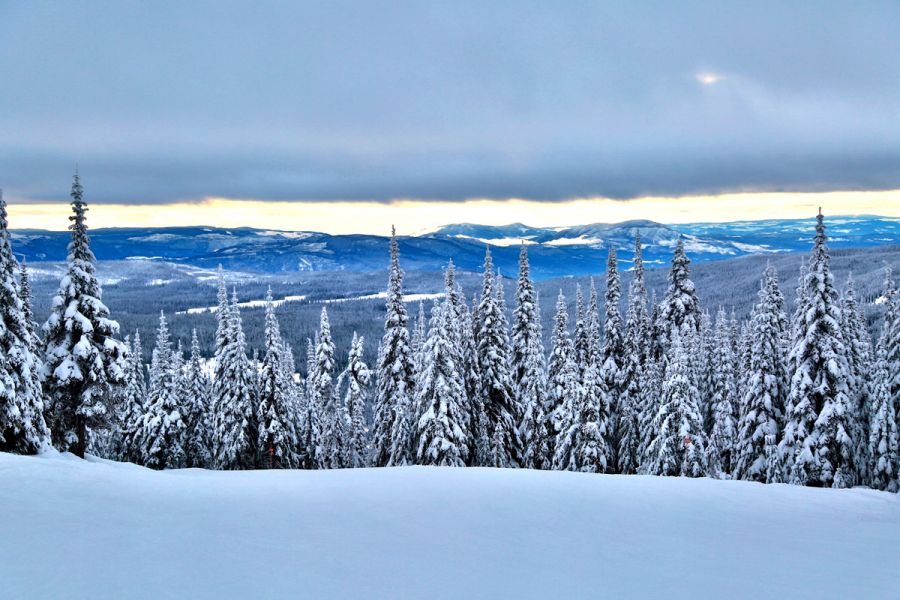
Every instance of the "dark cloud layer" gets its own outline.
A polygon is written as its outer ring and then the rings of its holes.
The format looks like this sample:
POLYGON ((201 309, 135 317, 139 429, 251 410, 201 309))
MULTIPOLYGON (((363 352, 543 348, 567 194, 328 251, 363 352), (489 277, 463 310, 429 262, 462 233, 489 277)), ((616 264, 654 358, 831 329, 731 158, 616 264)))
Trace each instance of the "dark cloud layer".
POLYGON ((892 1, 847 3, 719 2, 655 3, 644 2, 490 3, 364 2, 0 3, 0 183, 11 195, 38 200, 63 198, 74 162, 81 163, 94 201, 156 202, 217 196, 274 199, 350 199, 512 197, 552 199, 597 195, 622 198, 748 190, 900 189, 900 4, 892 1))

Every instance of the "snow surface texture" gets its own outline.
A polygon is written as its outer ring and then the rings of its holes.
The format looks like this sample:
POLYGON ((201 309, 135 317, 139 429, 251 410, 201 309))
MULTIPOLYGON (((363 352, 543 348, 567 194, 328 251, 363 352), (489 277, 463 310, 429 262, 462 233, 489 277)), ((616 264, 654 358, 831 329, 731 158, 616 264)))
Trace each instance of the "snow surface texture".
POLYGON ((858 489, 836 490, 703 479, 615 476, 543 471, 417 467, 320 471, 217 472, 198 470, 152 471, 129 464, 51 454, 35 457, 0 454, 0 597, 29 599, 298 598, 693 598, 900 598, 900 495, 858 489))

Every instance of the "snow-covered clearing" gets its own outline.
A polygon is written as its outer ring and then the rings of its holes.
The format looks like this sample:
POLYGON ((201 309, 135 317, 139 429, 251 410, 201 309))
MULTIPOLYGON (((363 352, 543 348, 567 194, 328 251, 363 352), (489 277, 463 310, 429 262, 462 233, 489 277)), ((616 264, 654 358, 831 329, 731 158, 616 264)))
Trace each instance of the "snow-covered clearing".
POLYGON ((487 469, 406 468, 329 471, 212 472, 197 470, 155 472, 127 464, 79 460, 68 455, 24 457, 0 453, 0 597, 90 599, 185 598, 449 598, 900 598, 900 495, 864 490, 830 490, 724 481, 487 469))

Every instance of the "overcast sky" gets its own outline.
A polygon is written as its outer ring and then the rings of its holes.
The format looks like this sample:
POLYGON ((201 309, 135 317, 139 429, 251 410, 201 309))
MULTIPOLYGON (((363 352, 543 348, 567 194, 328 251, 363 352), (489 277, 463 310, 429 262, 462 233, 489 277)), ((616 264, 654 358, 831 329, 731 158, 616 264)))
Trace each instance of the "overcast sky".
POLYGON ((483 2, 225 2, 0 2, 0 184, 12 199, 36 201, 65 200, 74 164, 78 161, 93 202, 138 204, 221 198, 281 200, 347 200, 519 198, 551 201, 598 196, 620 199, 746 191, 892 190, 900 187, 900 2, 483 2))

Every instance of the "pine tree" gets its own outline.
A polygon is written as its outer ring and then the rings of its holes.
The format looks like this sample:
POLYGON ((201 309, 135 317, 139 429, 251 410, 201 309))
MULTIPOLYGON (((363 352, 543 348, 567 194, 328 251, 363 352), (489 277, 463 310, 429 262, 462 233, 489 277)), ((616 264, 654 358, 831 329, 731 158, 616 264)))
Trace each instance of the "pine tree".
POLYGON ((674 252, 668 280, 669 284, 665 297, 659 306, 659 312, 656 322, 656 330, 657 356, 668 348, 671 339, 676 333, 681 334, 688 331, 695 332, 699 331, 701 316, 698 299, 694 283, 690 278, 690 261, 685 254, 683 240, 679 239, 674 252))
POLYGON ((767 269, 758 294, 759 300, 754 308, 750 328, 751 348, 749 370, 745 375, 747 383, 743 396, 742 407, 738 428, 738 439, 736 454, 735 477, 741 479, 766 482, 767 476, 766 435, 778 436, 783 420, 785 359, 783 355, 783 343, 786 319, 783 313, 777 275, 771 264, 767 269))
POLYGON ((568 330, 568 315, 566 301, 561 289, 558 298, 554 329, 551 340, 551 352, 548 364, 546 403, 544 409, 550 457, 555 457, 557 453, 556 443, 559 436, 571 426, 575 400, 578 390, 579 374, 574 349, 568 330))
POLYGON ((331 336, 331 330, 326 307, 322 308, 320 319, 320 325, 315 354, 315 382, 312 400, 319 407, 321 422, 317 459, 319 469, 335 469, 345 467, 344 461, 347 447, 347 433, 350 427, 348 411, 334 390, 335 346, 331 336))
POLYGON ((300 415, 298 431, 298 459, 299 467, 305 469, 317 469, 319 451, 317 446, 320 436, 321 422, 320 411, 315 393, 316 387, 315 377, 316 373, 315 349, 318 345, 318 334, 315 343, 307 337, 307 352, 305 389, 301 395, 300 404, 300 415))
POLYGON ((714 343, 712 358, 711 410, 713 423, 710 431, 708 451, 710 473, 717 475, 732 475, 736 460, 734 452, 737 441, 737 418, 734 411, 737 404, 737 394, 734 368, 735 364, 732 342, 730 334, 730 323, 723 308, 720 307, 716 320, 714 343))
POLYGON ((557 440, 555 447, 554 465, 555 469, 597 473, 604 473, 611 467, 612 451, 608 442, 609 434, 609 406, 597 362, 592 360, 587 366, 577 390, 576 396, 571 405, 571 414, 557 440))
POLYGON ((517 416, 522 414, 517 405, 510 370, 511 351, 504 302, 502 282, 495 279, 490 252, 486 249, 482 295, 478 307, 478 321, 475 334, 482 385, 480 399, 483 405, 485 424, 491 443, 490 465, 497 467, 514 467, 521 465, 521 441, 519 437, 517 416))
POLYGON ((868 472, 869 461, 867 454, 869 439, 868 431, 869 397, 868 375, 871 368, 872 356, 871 342, 862 313, 856 299, 855 285, 851 273, 848 278, 841 306, 841 328, 847 351, 847 359, 850 372, 850 379, 848 383, 851 411, 850 415, 854 448, 854 470, 857 474, 859 482, 869 481, 868 472))
POLYGON ((349 414, 349 429, 347 433, 347 455, 345 459, 345 466, 352 468, 360 468, 368 465, 369 456, 366 420, 367 389, 371 378, 370 370, 364 361, 364 338, 354 333, 349 353, 347 366, 340 378, 346 381, 347 388, 344 403, 349 414))
POLYGON ((167 323, 164 315, 161 311, 156 344, 151 362, 149 395, 143 419, 140 437, 142 461, 144 465, 156 469, 174 468, 181 465, 185 455, 182 442, 185 425, 179 410, 179 386, 176 360, 171 345, 167 323))
POLYGON ((585 319, 585 311, 583 295, 580 284, 576 284, 576 293, 575 322, 573 334, 573 343, 575 354, 575 359, 580 373, 584 372, 588 365, 591 352, 587 323, 585 319))
POLYGON ((181 414, 186 427, 185 452, 185 463, 186 467, 205 468, 213 465, 211 432, 212 426, 211 420, 212 414, 211 406, 210 383, 204 368, 197 331, 192 329, 191 352, 185 375, 185 392, 183 396, 181 414))
MULTIPOLYGON (((649 463, 647 469, 650 474, 674 476, 679 475, 693 477, 705 476, 707 472, 705 441, 698 401, 698 394, 689 372, 689 360, 681 332, 676 331, 671 342, 669 362, 662 390, 662 401, 654 422, 655 437, 648 448, 649 463)), ((692 335, 689 322, 683 335, 692 335)))
POLYGON ((60 283, 59 291, 53 299, 50 316, 44 327, 44 362, 42 371, 44 388, 49 400, 49 411, 54 441, 58 448, 83 458, 87 441, 87 431, 90 426, 104 421, 113 388, 124 380, 127 348, 113 336, 118 335, 118 323, 109 318, 109 309, 101 302, 102 290, 95 273, 95 257, 90 249, 86 221, 87 206, 83 199, 83 189, 76 172, 71 193, 73 214, 70 218, 71 241, 68 247, 67 270, 60 283))
POLYGON ((642 256, 642 249, 639 229, 635 233, 635 245, 633 277, 628 294, 628 309, 626 319, 624 339, 624 353, 621 374, 621 392, 616 413, 616 432, 618 443, 616 455, 618 472, 624 474, 633 474, 638 472, 640 466, 641 432, 641 407, 643 403, 642 374, 647 361, 647 340, 650 330, 642 256))
POLYGON ((885 358, 889 375, 887 385, 890 398, 897 416, 897 429, 900 430, 900 293, 895 286, 892 276, 892 271, 889 266, 886 271, 883 296, 885 303, 885 310, 882 334, 879 341, 883 344, 885 351, 885 358))
POLYGON ((136 330, 127 357, 124 388, 118 414, 121 449, 120 454, 124 460, 138 463, 142 462, 141 450, 139 446, 145 408, 148 397, 142 357, 142 347, 140 333, 136 330))
POLYGON ((49 442, 50 433, 44 419, 44 399, 40 381, 41 363, 34 351, 37 344, 34 336, 28 301, 27 276, 23 275, 21 282, 23 287, 16 280, 18 264, 12 250, 8 228, 6 204, 0 189, 0 451, 28 454, 36 453, 49 442))
POLYGON ((803 485, 834 487, 847 487, 855 484, 856 474, 853 470, 853 448, 850 398, 848 386, 850 375, 840 323, 841 319, 839 301, 830 270, 824 222, 821 211, 818 215, 813 249, 804 283, 807 309, 800 317, 796 342, 791 351, 791 362, 795 369, 792 376, 783 448, 793 451, 792 482, 803 485))
POLYGON ((278 321, 275 314, 271 288, 268 288, 266 299, 264 335, 265 341, 265 352, 260 371, 260 386, 258 404, 259 437, 258 446, 264 457, 263 464, 266 468, 290 467, 297 463, 295 455, 297 445, 291 420, 293 415, 289 382, 285 377, 282 353, 284 349, 278 321))
POLYGON ((868 426, 869 434, 867 452, 869 463, 868 469, 871 486, 879 490, 897 491, 900 474, 900 448, 898 448, 898 435, 897 418, 890 396, 890 375, 887 359, 886 336, 882 335, 876 348, 874 367, 872 374, 871 406, 868 426))
POLYGON ((455 350, 452 345, 452 324, 453 314, 448 301, 442 305, 435 301, 428 335, 425 345, 425 362, 417 393, 417 405, 423 409, 416 426, 416 464, 446 466, 465 466, 469 449, 469 441, 464 426, 465 393, 463 379, 458 369, 455 350))
POLYGON ((258 430, 253 395, 249 360, 247 356, 242 322, 235 292, 231 304, 222 309, 220 293, 220 307, 216 314, 222 313, 220 324, 225 328, 223 332, 217 332, 216 365, 216 378, 213 383, 213 400, 215 411, 213 426, 213 438, 216 442, 215 461, 219 469, 251 469, 256 467, 258 430), (223 339, 225 343, 224 349, 217 346, 223 339))
POLYGON ((619 308, 621 293, 621 285, 615 248, 610 246, 607 263, 607 283, 605 297, 605 313, 603 346, 599 366, 599 373, 602 389, 607 398, 611 420, 608 434, 612 443, 612 450, 616 452, 619 445, 619 436, 614 425, 618 417, 618 409, 624 381, 625 344, 619 308))
POLYGON ((410 425, 412 404, 411 396, 414 392, 412 360, 407 326, 408 317, 402 293, 403 273, 399 264, 399 247, 395 232, 392 227, 388 296, 386 306, 385 334, 382 340, 376 369, 377 389, 374 409, 373 438, 373 465, 378 466, 402 465, 411 463, 411 429, 410 425))
MULTIPOLYGON (((23 259, 19 269, 19 284, 23 315, 30 334, 32 352, 36 353, 41 344, 39 333, 39 328, 34 319, 31 285, 26 263, 23 259)), ((0 191, 0 200, 2 200, 2 191, 0 191)))
POLYGON ((549 452, 544 407, 546 402, 545 363, 538 301, 531 278, 526 247, 523 243, 520 249, 518 278, 512 331, 513 353, 513 378, 517 397, 524 413, 519 425, 519 432, 523 446, 522 467, 536 469, 549 468, 549 452))

